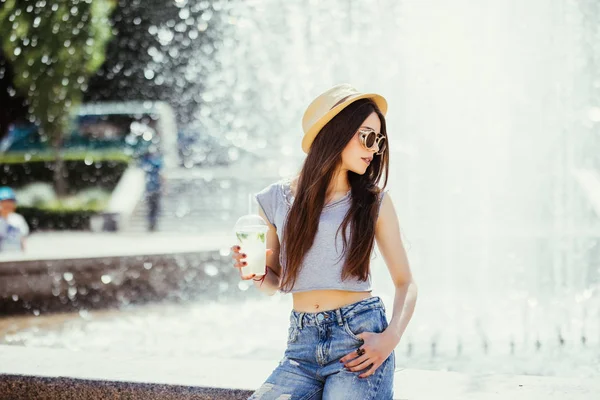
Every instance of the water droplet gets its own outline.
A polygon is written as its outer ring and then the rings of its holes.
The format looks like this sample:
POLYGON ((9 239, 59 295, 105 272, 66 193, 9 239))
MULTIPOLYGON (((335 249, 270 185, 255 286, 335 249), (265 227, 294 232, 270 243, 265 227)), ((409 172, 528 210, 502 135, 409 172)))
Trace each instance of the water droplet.
POLYGON ((210 10, 205 10, 207 11, 203 12, 202 17, 201 15, 202 20, 209 22, 213 15, 213 12, 210 10))
POLYGON ((197 26, 198 31, 202 32, 206 31, 207 27, 208 27, 208 23, 205 21, 200 21, 197 26))
POLYGON ((73 274, 69 272, 65 272, 64 274, 63 272, 63 279, 68 282, 71 282, 73 279, 73 274))
POLYGON ((112 280, 111 276, 109 275, 102 275, 101 279, 102 283, 107 284, 109 284, 112 280))
POLYGON ((14 55, 17 56, 21 54, 21 49, 20 47, 16 47, 14 51, 14 55))
POLYGON ((150 262, 145 262, 143 265, 146 270, 150 270, 152 267, 152 263, 150 262))
POLYGON ((178 218, 182 218, 186 216, 190 211, 190 207, 188 203, 186 202, 180 202, 175 212, 175 214, 178 218))
POLYGON ((235 148, 230 148, 228 151, 228 156, 230 160, 235 161, 240 157, 239 149, 235 148))
POLYGON ((219 272, 218 268, 213 264, 211 263, 205 265, 204 270, 207 275, 213 277, 211 276, 216 276, 219 272))
POLYGON ((164 46, 166 46, 170 44, 174 37, 174 35, 172 31, 166 28, 160 28, 159 32, 158 33, 158 39, 160 43, 164 46))
POLYGON ((12 300, 15 301, 15 302, 19 300, 19 296, 17 294, 13 294, 12 296, 12 300))
POLYGON ((184 20, 190 17, 190 13, 189 9, 185 8, 182 8, 179 12, 179 17, 184 20))

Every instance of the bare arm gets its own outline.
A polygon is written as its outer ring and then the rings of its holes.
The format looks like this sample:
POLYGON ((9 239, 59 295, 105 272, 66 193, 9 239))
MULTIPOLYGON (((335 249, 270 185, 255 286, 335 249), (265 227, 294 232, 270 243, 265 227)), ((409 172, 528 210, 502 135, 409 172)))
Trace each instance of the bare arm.
POLYGON ((393 282, 395 287, 395 294, 392 317, 389 326, 385 332, 390 335, 397 344, 402 336, 413 314, 416 303, 417 295, 417 287, 412 276, 407 256, 401 238, 398 219, 391 199, 388 193, 383 200, 378 220, 376 224, 376 230, 375 235, 378 246, 390 273, 393 282))

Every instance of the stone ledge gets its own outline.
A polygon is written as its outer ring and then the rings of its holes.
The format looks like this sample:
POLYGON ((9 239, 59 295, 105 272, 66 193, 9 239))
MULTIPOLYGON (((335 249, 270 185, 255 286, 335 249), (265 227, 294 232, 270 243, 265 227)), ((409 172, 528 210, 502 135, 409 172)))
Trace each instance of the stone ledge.
POLYGON ((187 399, 202 400, 223 399, 230 400, 247 399, 253 391, 244 390, 209 388, 183 386, 106 381, 85 380, 59 377, 55 378, 50 378, 10 375, 0 375, 0 399, 20 400, 43 399, 79 400, 84 399, 155 399, 174 400, 187 399))
POLYGON ((233 299, 258 293, 248 294, 238 288, 239 276, 232 266, 228 254, 224 255, 233 241, 225 235, 169 235, 159 234, 151 236, 119 234, 77 234, 64 232, 59 234, 35 234, 28 243, 29 252, 22 254, 0 254, 0 314, 31 313, 39 314, 51 311, 64 311, 77 312, 82 309, 95 309, 161 300, 179 301, 207 297, 218 299, 233 299))
MULTIPOLYGON (((265 380, 276 365, 278 361, 194 358, 192 354, 185 358, 170 358, 133 354, 73 351, 61 349, 35 348, 15 346, 0 346, 0 394, 2 399, 29 399, 34 398, 55 399, 120 399, 245 399, 265 380)), ((573 378, 497 375, 470 375, 454 372, 411 370, 396 371, 395 384, 395 399, 431 399, 492 400, 509 398, 516 400, 545 399, 594 400, 600 393, 600 380, 591 378, 573 378)))

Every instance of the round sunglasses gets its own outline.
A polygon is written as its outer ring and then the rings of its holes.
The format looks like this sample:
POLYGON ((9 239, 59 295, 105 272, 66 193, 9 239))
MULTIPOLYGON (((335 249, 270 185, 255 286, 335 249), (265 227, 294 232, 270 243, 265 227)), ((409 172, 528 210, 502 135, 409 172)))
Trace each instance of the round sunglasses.
POLYGON ((386 149, 386 135, 379 133, 378 135, 373 129, 367 128, 363 128, 358 131, 361 144, 368 150, 372 151, 375 150, 375 143, 378 147, 378 151, 374 154, 379 155, 383 154, 386 149))

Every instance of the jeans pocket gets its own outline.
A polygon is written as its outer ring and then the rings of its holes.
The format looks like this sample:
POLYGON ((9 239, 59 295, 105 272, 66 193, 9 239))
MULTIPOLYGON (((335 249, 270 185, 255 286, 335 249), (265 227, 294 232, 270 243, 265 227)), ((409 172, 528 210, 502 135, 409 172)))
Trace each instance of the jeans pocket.
POLYGON ((387 326, 387 321, 383 310, 376 308, 353 316, 344 320, 344 330, 352 339, 359 343, 364 341, 357 336, 361 333, 366 332, 380 333, 384 331, 387 326))
MULTIPOLYGON (((345 321, 344 324, 344 329, 347 334, 355 341, 362 344, 363 340, 356 336, 356 335, 352 330, 349 325, 348 321, 345 321)), ((357 332, 357 334, 359 333, 361 332, 357 332)))
POLYGON ((387 329, 389 325, 386 314, 385 310, 380 310, 381 312, 380 311, 381 316, 383 329, 381 330, 383 331, 387 329))

